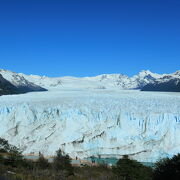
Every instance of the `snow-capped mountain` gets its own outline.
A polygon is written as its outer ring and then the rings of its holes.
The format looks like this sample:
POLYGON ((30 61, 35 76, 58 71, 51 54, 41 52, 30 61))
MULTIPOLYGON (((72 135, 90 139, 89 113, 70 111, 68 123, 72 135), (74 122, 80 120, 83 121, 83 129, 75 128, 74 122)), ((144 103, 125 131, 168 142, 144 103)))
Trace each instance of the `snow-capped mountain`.
POLYGON ((55 87, 60 87, 62 85, 61 80, 60 78, 52 78, 44 76, 32 75, 26 75, 22 73, 19 73, 19 74, 30 82, 31 82, 39 86, 49 89, 55 87))
POLYGON ((146 84, 154 82, 155 80, 164 76, 165 75, 161 75, 154 73, 153 73, 148 70, 146 71, 142 71, 137 75, 133 76, 131 79, 131 84, 133 84, 132 89, 140 89, 146 85, 146 84))
POLYGON ((176 92, 180 92, 180 71, 176 71, 175 73, 171 74, 168 75, 168 74, 161 77, 157 79, 156 78, 153 82, 146 84, 143 88, 142 86, 142 91, 163 91, 176 92))
POLYGON ((143 88, 146 84, 152 83, 156 81, 160 81, 164 80, 166 76, 169 76, 173 78, 180 78, 179 74, 180 74, 178 71, 172 74, 162 74, 162 75, 150 72, 151 71, 142 71, 138 74, 131 77, 125 76, 127 75, 117 74, 104 74, 93 77, 79 77, 81 78, 66 76, 68 77, 60 77, 52 78, 44 76, 32 75, 26 75, 22 73, 15 73, 10 71, 4 70, 0 70, 0 74, 6 79, 16 86, 29 86, 29 87, 37 89, 41 87, 48 89, 61 88, 75 88, 96 89, 139 89, 143 88))
POLYGON ((180 70, 176 71, 174 74, 173 72, 173 76, 179 77, 180 79, 180 70))
POLYGON ((35 91, 45 91, 46 89, 39 86, 29 81, 20 74, 12 72, 13 71, 4 70, 0 70, 0 75, 2 75, 4 79, 5 79, 15 86, 16 87, 18 88, 18 92, 21 93, 23 93, 35 91))
POLYGON ((0 95, 16 94, 18 93, 18 88, 16 87, 8 81, 2 77, 1 73, 0 76, 0 95))

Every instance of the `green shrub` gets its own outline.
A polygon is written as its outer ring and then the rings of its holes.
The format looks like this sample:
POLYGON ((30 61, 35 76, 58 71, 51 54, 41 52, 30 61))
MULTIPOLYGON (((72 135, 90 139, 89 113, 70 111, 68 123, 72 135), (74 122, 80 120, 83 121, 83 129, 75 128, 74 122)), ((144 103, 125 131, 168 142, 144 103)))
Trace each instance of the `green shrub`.
POLYGON ((122 159, 119 159, 116 165, 117 166, 113 166, 113 172, 117 175, 119 179, 128 180, 151 180, 152 178, 152 169, 143 165, 140 163, 138 161, 129 159, 128 156, 124 155, 122 159))
POLYGON ((4 158, 0 153, 0 164, 4 164, 4 158))
POLYGON ((164 179, 180 180, 180 154, 179 154, 177 155, 176 155, 171 158, 166 158, 159 161, 155 164, 154 174, 153 179, 156 180, 166 180, 164 179))
POLYGON ((23 163, 23 157, 21 153, 17 151, 12 151, 14 152, 9 153, 6 160, 5 159, 5 164, 8 165, 12 166, 13 167, 17 167, 22 165, 23 163))
POLYGON ((57 152, 56 150, 56 156, 54 158, 53 162, 53 166, 56 171, 66 171, 67 173, 67 175, 71 175, 75 174, 73 172, 73 168, 71 164, 71 160, 69 156, 64 154, 63 153, 60 148, 57 152))
POLYGON ((40 152, 39 157, 37 161, 37 164, 39 168, 44 169, 48 168, 49 166, 50 168, 50 165, 47 159, 44 158, 43 153, 42 155, 40 152))

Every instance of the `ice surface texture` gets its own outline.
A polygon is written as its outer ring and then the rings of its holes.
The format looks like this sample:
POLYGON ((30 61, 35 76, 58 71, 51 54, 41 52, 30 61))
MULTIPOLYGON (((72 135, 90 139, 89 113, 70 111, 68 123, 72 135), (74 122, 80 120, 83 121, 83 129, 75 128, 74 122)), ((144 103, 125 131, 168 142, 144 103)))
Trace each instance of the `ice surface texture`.
POLYGON ((180 93, 143 92, 132 90, 112 90, 102 89, 94 90, 62 89, 46 92, 37 92, 19 95, 2 96, 0 99, 0 136, 6 138, 11 143, 21 148, 24 154, 32 153, 36 154, 40 151, 46 155, 53 155, 58 148, 60 148, 72 157, 84 158, 93 155, 104 157, 121 157, 121 155, 127 154, 140 161, 152 162, 160 158, 173 155, 179 153, 180 147, 180 93))

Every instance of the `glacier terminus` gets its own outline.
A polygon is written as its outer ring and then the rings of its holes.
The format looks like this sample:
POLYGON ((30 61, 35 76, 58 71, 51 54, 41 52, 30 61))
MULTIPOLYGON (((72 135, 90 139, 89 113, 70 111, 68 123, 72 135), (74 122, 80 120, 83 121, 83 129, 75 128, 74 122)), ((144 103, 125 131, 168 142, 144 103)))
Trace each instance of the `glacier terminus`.
POLYGON ((46 155, 53 155, 59 147, 73 158, 77 157, 84 158, 94 155, 104 157, 120 157, 126 153, 131 157, 140 161, 153 162, 160 158, 170 156, 179 153, 180 145, 180 97, 179 93, 155 92, 143 92, 136 90, 98 90, 62 89, 60 90, 54 90, 46 92, 35 92, 18 95, 8 95, 0 97, 0 119, 1 123, 0 130, 0 136, 8 140, 12 144, 16 145, 22 150, 24 154, 38 154, 39 151, 46 155))

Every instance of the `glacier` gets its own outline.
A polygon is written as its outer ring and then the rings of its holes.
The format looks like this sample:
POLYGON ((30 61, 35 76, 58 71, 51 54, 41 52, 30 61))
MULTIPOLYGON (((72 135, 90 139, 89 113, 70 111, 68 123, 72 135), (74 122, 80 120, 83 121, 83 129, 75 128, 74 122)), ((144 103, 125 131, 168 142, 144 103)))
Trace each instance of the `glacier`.
POLYGON ((60 148, 73 158, 77 157, 82 159, 94 155, 104 157, 114 157, 118 158, 126 154, 139 161, 150 162, 154 162, 160 158, 172 156, 180 152, 180 93, 154 92, 144 92, 136 90, 100 89, 83 89, 77 88, 71 89, 62 88, 60 89, 53 89, 46 92, 35 92, 18 95, 8 95, 0 97, 0 137, 7 139, 10 143, 19 147, 22 151, 24 155, 33 154, 37 156, 40 150, 44 155, 49 156, 54 155, 56 150, 60 148))

